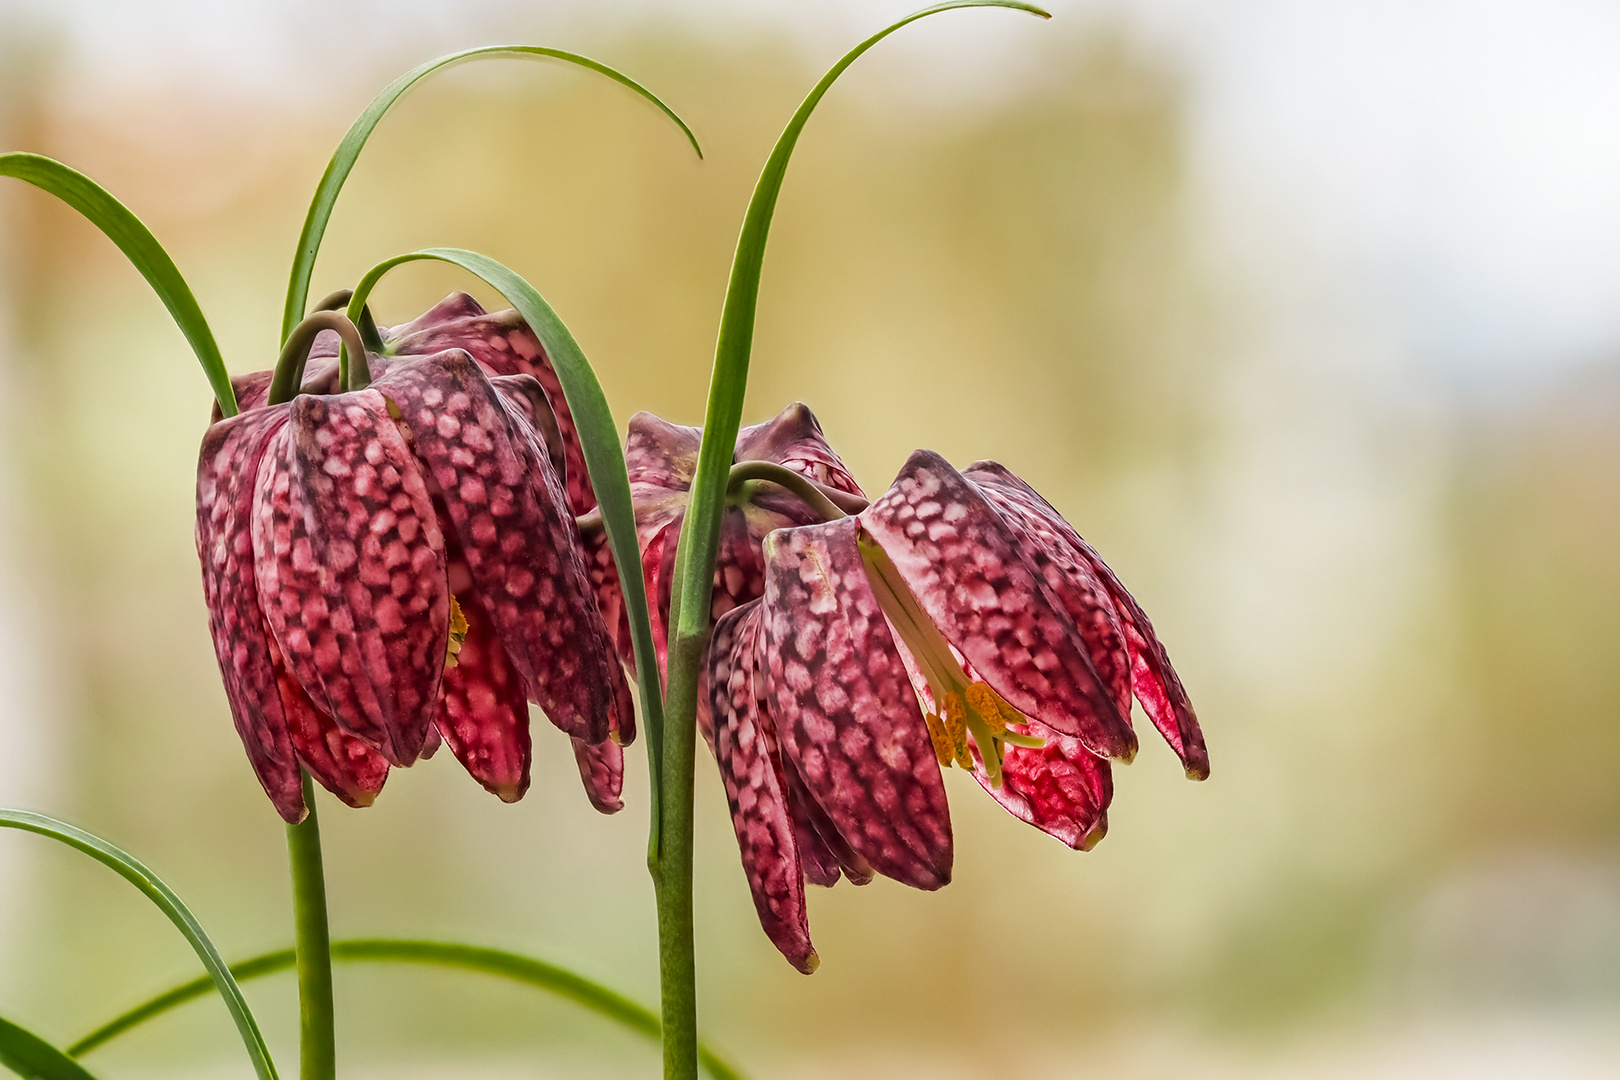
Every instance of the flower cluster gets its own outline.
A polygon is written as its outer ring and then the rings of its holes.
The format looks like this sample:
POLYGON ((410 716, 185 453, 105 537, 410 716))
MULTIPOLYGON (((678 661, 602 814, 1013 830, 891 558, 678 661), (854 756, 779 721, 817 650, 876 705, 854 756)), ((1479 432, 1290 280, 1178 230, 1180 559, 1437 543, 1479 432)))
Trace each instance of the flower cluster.
MULTIPOLYGON (((314 365, 293 401, 267 406, 270 372, 247 376, 237 384, 243 413, 210 425, 199 463, 197 540, 210 624, 232 714, 255 771, 277 810, 291 823, 304 817, 300 767, 351 806, 369 805, 390 770, 433 754, 441 738, 478 782, 507 802, 520 798, 530 782, 529 700, 572 739, 588 792, 599 809, 617 810, 622 771, 620 744, 633 738, 633 704, 589 583, 572 517, 591 491, 570 419, 537 339, 509 313, 487 316, 466 296, 453 296, 417 321, 389 332, 384 356, 367 357, 374 380, 366 389, 337 393, 335 364, 314 365)), ((334 354, 335 342, 318 343, 315 356, 334 354)))
MULTIPOLYGON (((245 412, 210 426, 199 471, 198 545, 216 648, 235 720, 260 781, 289 822, 303 816, 300 767, 351 805, 368 805, 393 767, 430 755, 441 739, 487 789, 512 802, 529 784, 528 701, 572 738, 588 793, 601 810, 618 809, 624 743, 634 736, 633 706, 622 668, 634 666, 626 611, 570 414, 539 343, 514 312, 488 314, 462 294, 386 334, 367 389, 338 393, 335 363, 315 363, 292 402, 268 406, 269 372, 238 381, 245 412)), ((712 630, 698 720, 722 774, 747 878, 766 934, 799 970, 814 971, 804 886, 885 877, 930 890, 950 881, 954 849, 941 767, 963 767, 1009 812, 1076 849, 1089 849, 1106 833, 1112 762, 1134 757, 1133 697, 1196 779, 1208 775, 1208 758, 1190 702, 1145 614, 1098 555, 1046 500, 1001 464, 980 461, 960 472, 931 451, 915 452, 887 491, 870 505, 808 408, 799 403, 738 435, 713 581, 712 630)), ((702 433, 640 412, 629 422, 626 455, 659 666, 665 666, 677 551, 702 433)))
MULTIPOLYGON (((928 450, 914 453, 889 490, 870 505, 806 406, 796 404, 768 423, 742 430, 736 443, 734 475, 749 476, 749 462, 771 463, 804 477, 821 497, 813 504, 780 482, 751 478, 731 485, 715 571, 707 682, 699 719, 722 774, 746 873, 765 932, 792 963, 807 973, 818 963, 808 932, 804 885, 866 884, 877 873, 922 889, 936 889, 950 880, 954 848, 940 767, 962 766, 1009 812, 1079 850, 1103 838, 1112 791, 1110 760, 1131 760, 1138 746, 1129 720, 1133 695, 1195 779, 1208 775, 1208 758, 1193 709, 1146 615, 1090 545, 1034 490, 997 462, 979 462, 960 472, 928 450)), ((640 413, 631 422, 627 445, 643 561, 662 661, 676 548, 702 433, 640 413)), ((619 611, 611 562, 598 542, 592 570, 604 611, 619 611)), ((621 626, 616 638, 628 663, 628 635, 621 626)))

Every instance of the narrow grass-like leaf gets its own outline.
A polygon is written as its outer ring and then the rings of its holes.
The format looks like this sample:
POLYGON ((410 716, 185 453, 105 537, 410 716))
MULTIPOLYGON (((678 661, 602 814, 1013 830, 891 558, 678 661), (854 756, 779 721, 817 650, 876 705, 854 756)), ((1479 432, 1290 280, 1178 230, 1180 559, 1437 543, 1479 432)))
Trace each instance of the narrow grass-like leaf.
POLYGON ((0 1065, 28 1080, 94 1080, 93 1076, 71 1057, 22 1027, 0 1018, 0 1065))
POLYGON ((191 912, 172 889, 141 863, 113 844, 68 824, 32 812, 0 809, 0 828, 13 828, 52 838, 88 855, 117 873, 148 897, 182 933, 198 955, 212 982, 219 990, 235 1022, 259 1080, 277 1080, 277 1072, 257 1023, 233 976, 214 945, 191 912))
POLYGON ((213 335, 190 288, 166 251, 142 222, 107 191, 90 178, 53 159, 32 153, 0 153, 0 175, 18 178, 62 199, 97 227, 114 242, 157 293, 193 349, 225 416, 233 416, 238 411, 229 376, 213 335))
POLYGON ((660 749, 663 735, 663 698, 657 659, 653 643, 626 464, 618 430, 604 392, 580 346, 549 304, 520 276, 491 258, 465 249, 431 248, 396 256, 373 267, 356 286, 348 307, 350 319, 357 317, 377 283, 394 267, 413 261, 440 261, 455 265, 482 279, 506 298, 538 336, 562 386, 577 429, 587 467, 620 578, 620 586, 631 630, 649 755, 653 808, 658 806, 660 749))
MULTIPOLYGON (((345 963, 407 963, 437 966, 498 976, 558 994, 651 1038, 659 1036, 659 1020, 651 1010, 583 976, 544 961, 503 950, 461 944, 417 940, 363 939, 332 942, 333 961, 345 963)), ((176 987, 119 1016, 76 1042, 67 1052, 79 1057, 150 1019, 211 992, 215 985, 206 975, 176 987)), ((288 969, 294 965, 293 949, 264 954, 231 966, 230 970, 240 982, 288 969)), ((742 1074, 710 1047, 700 1047, 700 1059, 706 1072, 718 1080, 742 1080, 742 1074)))
POLYGON ((385 87, 369 104, 344 136, 323 174, 305 220, 291 272, 280 337, 283 341, 303 318, 314 266, 336 199, 372 132, 393 104, 416 84, 436 73, 469 61, 489 58, 558 59, 595 71, 625 86, 644 97, 679 126, 700 158, 703 154, 694 133, 676 113, 649 90, 613 68, 574 52, 537 46, 499 45, 469 49, 429 61, 403 74, 385 87))
POLYGON ((698 465, 692 483, 690 508, 680 541, 682 549, 692 545, 675 586, 680 592, 677 634, 690 640, 707 631, 714 566, 728 478, 741 417, 750 359, 764 253, 770 225, 792 152, 809 117, 833 83, 860 56, 894 31, 925 17, 955 8, 1006 7, 1049 18, 1049 14, 1036 6, 1014 0, 951 0, 910 14, 860 43, 835 64, 809 93, 782 132, 756 184, 739 237, 721 318, 698 465))

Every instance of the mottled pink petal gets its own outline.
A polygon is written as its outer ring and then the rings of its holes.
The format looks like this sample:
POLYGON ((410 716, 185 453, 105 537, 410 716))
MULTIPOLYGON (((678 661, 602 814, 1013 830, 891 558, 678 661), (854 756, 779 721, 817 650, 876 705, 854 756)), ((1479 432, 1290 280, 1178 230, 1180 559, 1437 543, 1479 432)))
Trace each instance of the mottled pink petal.
POLYGON ((1039 517, 1031 517, 999 473, 990 471, 990 466, 1010 474, 993 463, 980 462, 962 473, 1007 520, 1009 537, 1074 622, 1098 675, 1112 695, 1122 717, 1129 719, 1131 700, 1131 660, 1119 615, 1109 593, 1076 549, 1039 517))
POLYGON ((930 620, 1002 697, 1023 713, 1063 733, 1078 737, 1098 755, 1130 760, 1138 745, 1127 721, 1100 680, 1074 622, 1023 555, 1004 518, 973 485, 937 454, 921 449, 912 455, 890 489, 857 518, 891 560, 930 620))
POLYGON ((741 514, 727 513, 722 520, 711 598, 711 618, 717 618, 732 609, 762 596, 764 589, 764 569, 758 542, 750 536, 747 523, 741 514))
POLYGON ((287 423, 286 407, 243 414, 212 425, 204 436, 198 468, 196 538, 211 633, 231 714, 252 768, 278 812, 287 822, 298 823, 305 815, 299 769, 282 706, 254 575, 251 530, 254 485, 268 442, 287 423))
POLYGON ((497 635, 531 696, 558 728, 594 744, 608 737, 623 678, 587 576, 573 521, 554 470, 484 373, 465 352, 453 350, 394 368, 372 386, 400 409, 402 427, 438 485, 448 515, 497 635))
POLYGON ((843 462, 827 442, 817 419, 806 404, 795 402, 770 421, 742 429, 737 437, 734 461, 763 460, 783 465, 827 486, 856 495, 864 495, 843 462))
POLYGON ((328 397, 302 394, 291 402, 289 420, 261 467, 259 505, 253 532, 259 585, 266 614, 291 672, 342 728, 374 744, 393 764, 408 765, 419 757, 435 712, 448 632, 444 542, 420 469, 389 415, 387 402, 374 389, 328 397))
POLYGON ((1113 793, 1110 762, 1091 754, 1079 740, 1030 723, 1027 733, 1045 738, 1046 746, 1040 749, 1006 745, 1002 766, 1002 786, 993 787, 981 766, 973 770, 974 776, 990 795, 1017 818, 1031 824, 1077 850, 1088 850, 1107 832, 1106 811, 1113 793))
POLYGON ((465 349, 491 376, 527 375, 537 380, 550 404, 567 466, 561 472, 571 513, 584 514, 596 505, 577 432, 560 382, 536 335, 514 309, 486 315, 474 299, 462 293, 453 294, 414 322, 389 330, 388 352, 396 356, 422 356, 450 349, 465 349))
POLYGON ((644 578, 650 610, 649 614, 660 677, 667 676, 667 664, 669 613, 673 589, 674 570, 682 519, 677 517, 645 542, 642 550, 644 578))
POLYGON ((624 759, 622 746, 612 741, 590 744, 578 738, 572 738, 571 743, 588 797, 594 808, 605 814, 617 813, 623 806, 621 798, 624 759))
POLYGON ((757 670, 761 608, 756 600, 721 617, 715 625, 709 657, 709 688, 714 727, 714 752, 725 788, 743 865, 761 924, 770 940, 795 967, 806 973, 814 972, 817 960, 808 929, 804 882, 781 763, 761 729, 767 721, 760 709, 757 670))
POLYGON ((939 767, 917 701, 878 602, 869 585, 856 542, 857 521, 847 518, 829 524, 774 532, 765 541, 764 654, 771 711, 786 755, 795 762, 808 790, 852 848, 881 874, 920 888, 934 889, 949 881, 952 861, 951 829, 939 767))
POLYGON ((624 603, 617 567, 604 529, 596 528, 583 531, 580 536, 592 590, 616 652, 624 666, 633 673, 635 669, 633 639, 629 623, 628 611, 624 603))
POLYGON ((388 762, 365 742, 342 730, 331 717, 318 708, 297 681, 288 673, 272 635, 269 644, 283 708, 288 720, 290 736, 300 762, 315 780, 350 807, 361 808, 371 805, 383 787, 389 770, 388 762))
POLYGON ((628 426, 625 452, 629 477, 632 486, 641 485, 667 490, 687 490, 695 473, 701 441, 701 428, 668 423, 650 412, 643 411, 633 415, 628 426))
POLYGON ((1029 521, 1038 522, 1047 533, 1069 545, 1110 595, 1118 612, 1131 657, 1133 691, 1151 720, 1182 761, 1189 778, 1205 779, 1210 771, 1207 750, 1192 704, 1148 618, 1137 603, 1097 553, 1048 502, 1012 472, 995 462, 978 462, 968 469, 974 481, 988 490, 992 485, 1002 493, 1007 504, 1018 504, 1029 521))
POLYGON ((531 748, 527 697, 521 680, 498 639, 461 552, 452 542, 447 549, 448 581, 468 627, 453 665, 445 665, 436 727, 469 774, 505 802, 516 802, 529 789, 531 748))
MULTIPOLYGON (((873 867, 850 846, 826 811, 810 792, 792 755, 782 754, 790 805, 794 812, 795 836, 807 881, 830 888, 838 879, 840 870, 855 886, 868 885, 876 875, 873 867)), ((769 730, 772 739, 780 741, 772 720, 769 730)))
POLYGON ((490 383, 502 396, 510 410, 520 418, 528 427, 560 478, 565 477, 567 468, 566 449, 549 403, 540 384, 529 375, 491 377, 490 383))
MULTIPOLYGON (((326 357, 335 357, 338 336, 330 331, 317 336, 316 346, 311 350, 311 358, 307 363, 301 393, 332 394, 340 390, 337 381, 338 368, 335 359, 322 359, 316 350, 320 348, 322 338, 329 338, 333 344, 326 357)), ((270 369, 231 377, 239 412, 246 412, 265 407, 273 374, 270 369)), ((219 406, 215 401, 210 421, 217 423, 222 415, 219 406)))

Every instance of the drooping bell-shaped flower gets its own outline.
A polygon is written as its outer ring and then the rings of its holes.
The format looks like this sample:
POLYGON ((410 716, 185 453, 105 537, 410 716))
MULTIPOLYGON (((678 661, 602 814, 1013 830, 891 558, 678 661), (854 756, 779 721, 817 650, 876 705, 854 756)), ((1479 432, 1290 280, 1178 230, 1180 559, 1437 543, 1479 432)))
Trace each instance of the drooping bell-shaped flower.
POLYGON ((450 348, 415 359, 371 357, 372 384, 340 394, 329 371, 316 366, 292 402, 264 406, 267 376, 237 382, 245 412, 209 427, 199 465, 197 538, 214 641, 233 715, 256 772, 279 812, 290 822, 303 817, 299 765, 351 805, 370 804, 392 765, 403 766, 431 753, 441 737, 477 780, 507 802, 521 797, 529 782, 528 700, 573 739, 588 792, 600 809, 616 809, 623 761, 610 733, 626 741, 633 735, 631 699, 589 585, 565 489, 566 459, 553 404, 533 374, 491 375, 463 348, 450 348))
POLYGON ((833 884, 842 873, 861 884, 876 872, 925 889, 949 879, 952 842, 939 768, 957 763, 1010 812, 1077 849, 1088 849, 1103 837, 1112 788, 1109 760, 1131 760, 1137 745, 1128 720, 1133 695, 1182 760, 1190 778, 1206 777, 1209 761, 1192 707, 1144 613, 1088 544, 1029 486, 996 462, 981 462, 960 473, 935 453, 918 451, 881 498, 853 517, 774 532, 764 542, 765 592, 718 619, 708 659, 714 747, 756 907, 768 936, 799 970, 813 971, 818 961, 809 937, 803 884, 833 884))

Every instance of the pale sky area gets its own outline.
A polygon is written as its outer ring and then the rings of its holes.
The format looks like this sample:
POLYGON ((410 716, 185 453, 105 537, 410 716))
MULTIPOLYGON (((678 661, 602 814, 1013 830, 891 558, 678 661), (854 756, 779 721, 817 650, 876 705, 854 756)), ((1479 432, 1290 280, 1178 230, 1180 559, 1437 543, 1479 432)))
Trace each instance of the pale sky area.
MULTIPOLYGON (((1120 0, 1080 3, 1053 0, 1052 10, 1063 23, 1114 14, 1178 67, 1190 91, 1193 158, 1219 229, 1238 243, 1250 228, 1285 234, 1290 249, 1332 268, 1412 352, 1446 379, 1487 391, 1602 357, 1620 342, 1620 6, 1600 0, 1360 0, 1303 4, 1277 0, 1120 0)), ((772 0, 616 0, 610 3, 513 5, 506 0, 404 0, 388 3, 313 4, 296 0, 182 0, 137 4, 111 0, 8 0, 7 6, 66 36, 75 77, 139 83, 205 70, 238 93, 310 95, 342 78, 344 43, 361 34, 377 49, 426 54, 543 28, 549 41, 588 40, 607 26, 656 16, 738 28, 785 27, 813 54, 827 53, 911 6, 908 1, 795 3, 772 0)), ((1000 12, 975 12, 930 21, 884 47, 918 95, 978 96, 1011 79, 1048 30, 1035 21, 1000 12)))

